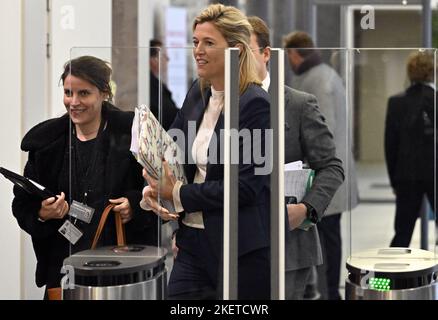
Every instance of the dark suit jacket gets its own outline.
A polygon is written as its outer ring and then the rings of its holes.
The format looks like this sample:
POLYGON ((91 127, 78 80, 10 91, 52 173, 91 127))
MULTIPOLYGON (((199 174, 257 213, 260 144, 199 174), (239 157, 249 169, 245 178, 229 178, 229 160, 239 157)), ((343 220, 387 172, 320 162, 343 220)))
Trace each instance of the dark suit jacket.
MULTIPOLYGON (((316 209, 318 216, 322 217, 336 191, 345 178, 341 160, 336 157, 336 150, 332 134, 329 130, 323 116, 319 110, 315 96, 285 86, 285 163, 301 160, 306 161, 312 169, 316 172, 312 187, 302 200, 309 204, 316 209)), ((307 231, 297 229, 290 231, 286 231, 286 270, 291 271, 323 263, 317 228, 314 227, 307 231)))
POLYGON ((429 86, 421 83, 417 83, 412 85, 404 92, 389 98, 386 118, 385 133, 385 153, 387 168, 391 185, 395 190, 406 183, 416 182, 433 181, 434 177, 434 136, 432 128, 434 127, 434 90, 429 86), (427 121, 430 122, 428 127, 427 121))
MULTIPOLYGON (((177 107, 172 99, 172 93, 164 83, 162 83, 162 121, 161 123, 164 129, 167 131, 174 120, 178 111, 177 107)), ((158 100, 159 92, 159 80, 150 71, 150 109, 157 119, 159 119, 159 98, 158 100)))
MULTIPOLYGON (((105 102, 102 109, 106 112, 107 125, 106 130, 108 139, 99 146, 107 153, 105 165, 105 191, 105 195, 109 198, 127 197, 134 212, 134 218, 125 225, 128 243, 137 243, 156 244, 156 215, 144 212, 139 206, 143 184, 142 169, 129 150, 131 138, 132 112, 124 112, 105 102)), ((56 194, 64 192, 69 200, 69 173, 68 169, 69 157, 69 117, 67 114, 62 117, 45 121, 32 128, 24 137, 21 146, 22 150, 29 152, 29 157, 24 170, 24 175, 41 184, 56 194)), ((49 281, 53 283, 60 279, 59 273, 63 260, 69 253, 69 242, 56 231, 66 220, 50 220, 43 223, 38 220, 38 212, 41 206, 41 200, 30 195, 18 187, 14 187, 14 193, 15 197, 12 204, 13 213, 22 229, 31 236, 37 260, 36 277, 36 284, 41 287, 49 281), (55 275, 50 270, 55 270, 55 275)), ((94 214, 93 220, 100 217, 101 212, 94 214)))
MULTIPOLYGON (((238 238, 239 248, 239 256, 257 249, 268 247, 270 242, 269 233, 270 206, 269 175, 254 175, 255 168, 263 165, 256 165, 252 156, 250 164, 242 164, 243 144, 240 140, 239 151, 240 156, 239 173, 239 234, 238 238)), ((222 162, 223 156, 220 152, 220 141, 215 147, 210 142, 209 153, 214 152, 219 155, 220 163, 208 163, 205 182, 201 184, 192 184, 196 170, 196 164, 187 164, 184 167, 189 184, 182 186, 180 190, 180 196, 183 207, 186 212, 202 211, 205 229, 211 248, 217 257, 221 257, 223 238, 223 178, 224 168, 222 162)), ((255 144, 260 144, 263 151, 265 146, 264 130, 270 129, 269 96, 260 86, 250 85, 246 91, 240 96, 239 105, 240 112, 239 125, 239 130, 245 128, 250 130, 261 129, 263 133, 261 141, 252 141, 251 153, 255 144)), ((187 95, 182 108, 171 127, 180 129, 185 133, 184 149, 186 154, 186 164, 191 155, 193 141, 189 141, 189 122, 196 123, 196 129, 198 129, 211 94, 210 90, 205 91, 203 100, 200 90, 197 80, 192 86, 187 95)), ((221 141, 220 131, 224 126, 224 118, 221 114, 215 128, 216 137, 221 141)), ((185 246, 178 232, 177 241, 178 246, 189 251, 191 250, 185 246)), ((182 214, 180 219, 181 223, 184 214, 182 214)))

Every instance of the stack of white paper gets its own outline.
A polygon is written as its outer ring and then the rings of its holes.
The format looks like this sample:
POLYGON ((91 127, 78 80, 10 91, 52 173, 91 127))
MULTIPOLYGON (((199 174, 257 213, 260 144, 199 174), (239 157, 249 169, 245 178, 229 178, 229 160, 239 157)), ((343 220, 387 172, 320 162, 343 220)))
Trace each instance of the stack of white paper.
MULTIPOLYGON (((298 203, 303 199, 306 193, 310 188, 312 184, 313 176, 313 169, 303 169, 303 165, 302 161, 297 161, 285 164, 285 196, 292 196, 296 197, 298 203)), ((307 231, 312 225, 307 219, 297 228, 307 231)))
POLYGON ((310 187, 312 182, 312 169, 303 169, 302 161, 298 161, 285 164, 285 196, 294 196, 297 198, 297 202, 301 201, 310 187))

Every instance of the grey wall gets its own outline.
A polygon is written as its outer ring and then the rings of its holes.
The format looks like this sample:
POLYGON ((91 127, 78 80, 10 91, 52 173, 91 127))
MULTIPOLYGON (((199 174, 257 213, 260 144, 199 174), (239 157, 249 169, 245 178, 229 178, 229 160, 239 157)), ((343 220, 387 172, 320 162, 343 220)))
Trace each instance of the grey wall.
POLYGON ((268 27, 271 23, 270 14, 270 9, 272 2, 264 0, 246 0, 246 4, 245 9, 247 15, 250 16, 257 16, 264 20, 268 25, 268 27))
POLYGON ((128 48, 138 46, 138 0, 132 0, 128 1, 122 0, 112 0, 112 55, 113 79, 117 85, 117 90, 115 99, 117 106, 124 110, 133 110, 138 101, 138 89, 137 85, 138 73, 138 50, 135 48, 128 48))
MULTIPOLYGON (((388 97, 403 90, 407 86, 406 67, 406 59, 411 50, 396 50, 364 51, 355 55, 355 69, 356 73, 355 80, 355 112, 357 116, 358 123, 356 132, 358 145, 356 149, 359 151, 359 159, 368 162, 384 162, 384 150, 383 146, 384 124, 388 97)), ((421 14, 417 11, 400 11, 396 12, 382 11, 376 11, 376 30, 361 30, 358 26, 360 19, 356 18, 355 46, 368 48, 386 48, 421 47, 421 14)))

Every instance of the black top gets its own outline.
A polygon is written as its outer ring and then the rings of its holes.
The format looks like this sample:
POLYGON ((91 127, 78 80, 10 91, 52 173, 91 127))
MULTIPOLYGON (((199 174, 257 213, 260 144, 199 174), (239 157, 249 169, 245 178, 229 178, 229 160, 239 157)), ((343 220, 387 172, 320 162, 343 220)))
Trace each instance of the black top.
MULTIPOLYGON (((76 226, 83 232, 83 235, 76 244, 72 246, 72 253, 88 249, 90 248, 102 213, 107 203, 107 197, 104 190, 105 172, 105 162, 108 154, 105 151, 108 139, 107 132, 103 131, 98 138, 86 141, 81 141, 74 136, 74 154, 72 158, 72 182, 71 186, 72 190, 72 199, 85 204, 95 209, 92 220, 89 224, 79 220, 74 221, 76 226)), ((114 244, 115 231, 113 215, 110 215, 99 240, 99 245, 108 244, 114 244)))
MULTIPOLYGON (((172 94, 165 84, 162 82, 162 120, 161 124, 166 131, 169 129, 176 116, 178 109, 175 103, 172 99, 172 94)), ((150 74, 150 108, 155 117, 159 120, 159 114, 158 109, 159 105, 158 101, 159 87, 159 82, 158 78, 154 76, 152 72, 150 74)))

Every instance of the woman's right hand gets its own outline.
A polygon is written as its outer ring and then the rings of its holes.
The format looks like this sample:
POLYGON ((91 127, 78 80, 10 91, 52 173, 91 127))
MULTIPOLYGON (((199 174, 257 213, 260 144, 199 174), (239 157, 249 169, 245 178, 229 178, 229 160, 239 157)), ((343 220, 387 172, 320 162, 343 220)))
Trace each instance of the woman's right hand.
POLYGON ((57 198, 53 197, 47 199, 41 202, 41 207, 38 213, 40 219, 45 220, 43 221, 54 219, 62 219, 67 214, 69 210, 69 206, 65 199, 65 195, 62 191, 60 196, 58 194, 57 198))

